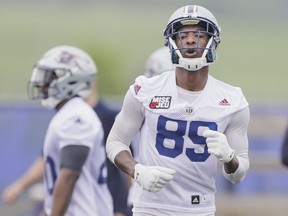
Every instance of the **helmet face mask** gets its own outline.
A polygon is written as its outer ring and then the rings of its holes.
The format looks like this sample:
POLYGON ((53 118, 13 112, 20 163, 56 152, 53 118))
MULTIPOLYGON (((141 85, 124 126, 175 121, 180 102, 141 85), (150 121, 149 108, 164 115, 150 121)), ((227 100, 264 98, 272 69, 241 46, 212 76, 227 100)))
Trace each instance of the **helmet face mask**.
POLYGON ((40 99, 43 106, 50 108, 54 108, 62 101, 77 96, 85 98, 91 94, 91 84, 95 79, 97 69, 93 60, 87 53, 75 47, 65 46, 59 46, 48 51, 44 55, 37 63, 33 70, 32 76, 28 84, 28 95, 30 99, 40 99))
POLYGON ((191 30, 184 30, 189 28, 185 27, 184 27, 180 29, 180 30, 173 34, 171 36, 175 42, 175 43, 177 47, 176 49, 172 47, 171 47, 174 51, 178 50, 180 51, 182 56, 185 57, 185 53, 191 54, 194 53, 194 57, 201 57, 204 51, 209 49, 206 46, 208 42, 211 37, 211 35, 205 31, 201 30, 203 28, 201 27, 195 26, 195 30, 193 27, 193 31, 190 27, 189 29, 191 30), (185 45, 187 44, 186 40, 190 40, 190 45, 185 45), (191 43, 191 37, 193 41, 191 43), (187 38, 189 37, 190 39, 187 38))
POLYGON ((217 47, 220 42, 220 28, 215 18, 211 12, 204 8, 200 6, 192 5, 188 5, 190 6, 185 6, 175 11, 170 18, 164 32, 165 45, 168 46, 171 52, 171 58, 174 65, 175 63, 178 67, 182 67, 188 70, 193 71, 197 70, 216 61, 216 51, 217 47), (184 44, 180 48, 179 43, 176 46, 176 37, 184 33, 188 33, 190 31, 182 31, 186 26, 196 26, 200 28, 197 30, 191 30, 190 32, 198 35, 205 34, 209 37, 206 47, 201 47, 198 42, 196 45, 197 50, 202 49, 203 51, 203 55, 198 57, 190 58, 186 58, 181 54, 184 44))
POLYGON ((39 66, 35 66, 33 70, 33 73, 31 79, 28 84, 29 88, 28 90, 29 90, 28 94, 29 98, 33 100, 36 99, 47 99, 49 96, 49 89, 53 80, 57 79, 57 77, 55 71, 52 69, 39 66))

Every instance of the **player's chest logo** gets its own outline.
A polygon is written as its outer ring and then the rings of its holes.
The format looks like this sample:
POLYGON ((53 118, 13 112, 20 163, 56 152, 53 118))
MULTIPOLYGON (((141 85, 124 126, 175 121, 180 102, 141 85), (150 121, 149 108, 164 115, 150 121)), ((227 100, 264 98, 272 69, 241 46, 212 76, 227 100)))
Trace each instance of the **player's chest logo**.
POLYGON ((154 96, 154 97, 151 101, 149 105, 149 108, 152 109, 166 109, 170 108, 171 102, 171 96, 154 96))
POLYGON ((185 113, 188 115, 193 115, 194 113, 193 114, 194 110, 193 107, 189 106, 186 106, 185 109, 185 113))

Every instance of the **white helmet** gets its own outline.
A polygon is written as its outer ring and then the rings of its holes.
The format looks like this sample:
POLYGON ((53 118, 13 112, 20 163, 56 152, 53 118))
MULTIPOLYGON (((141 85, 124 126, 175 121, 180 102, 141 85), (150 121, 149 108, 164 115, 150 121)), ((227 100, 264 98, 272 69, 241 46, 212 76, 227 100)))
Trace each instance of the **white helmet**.
POLYGON ((167 71, 174 70, 175 66, 172 64, 170 52, 168 48, 166 47, 162 47, 158 49, 151 54, 146 62, 145 69, 145 76, 150 77, 152 77, 160 74, 163 72, 167 71))
POLYGON ((164 35, 165 45, 169 47, 171 52, 171 57, 173 64, 177 64, 178 67, 181 67, 191 71, 195 71, 198 70, 204 66, 214 63, 216 60, 216 49, 220 41, 220 33, 221 29, 212 13, 210 11, 203 7, 195 5, 189 5, 180 8, 174 12, 170 18, 166 27, 164 31, 164 35), (203 55, 199 58, 183 58, 180 51, 183 47, 177 47, 175 41, 176 34, 180 34, 179 29, 186 25, 196 25, 204 27, 206 29, 200 32, 207 33, 210 38, 205 48, 204 47, 203 55))
POLYGON ((42 105, 49 108, 55 108, 57 104, 66 99, 69 99, 75 96, 79 96, 86 99, 91 93, 91 84, 95 79, 97 71, 96 65, 90 56, 84 51, 78 48, 70 46, 59 46, 48 50, 36 64, 33 69, 32 76, 29 82, 28 89, 28 96, 32 99, 41 99, 42 105))

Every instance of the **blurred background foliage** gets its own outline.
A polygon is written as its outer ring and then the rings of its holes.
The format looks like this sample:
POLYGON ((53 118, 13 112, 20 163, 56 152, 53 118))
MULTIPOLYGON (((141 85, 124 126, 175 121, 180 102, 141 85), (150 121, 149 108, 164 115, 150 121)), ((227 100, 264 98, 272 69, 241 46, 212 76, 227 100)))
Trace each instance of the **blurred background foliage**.
POLYGON ((0 101, 27 101, 26 86, 31 74, 31 68, 45 51, 55 46, 64 44, 77 46, 84 49, 92 55, 99 69, 98 81, 100 94, 104 97, 112 95, 122 97, 137 76, 143 73, 145 62, 150 53, 163 45, 163 30, 171 14, 178 8, 187 4, 199 4, 208 8, 216 17, 222 29, 222 41, 218 50, 218 62, 209 69, 212 75, 236 86, 240 86, 251 103, 267 103, 288 104, 287 94, 288 90, 287 80, 288 76, 286 67, 288 28, 288 15, 286 11, 288 4, 287 0, 276 0, 272 2, 267 0, 250 1, 246 0, 238 1, 218 0, 220 1, 154 0, 137 1, 133 0, 100 0, 61 0, 38 1, 34 0, 12 0, 8 1, 0 1, 0 27, 1 31, 0 38, 1 43, 0 56, 1 60, 0 69, 0 101))

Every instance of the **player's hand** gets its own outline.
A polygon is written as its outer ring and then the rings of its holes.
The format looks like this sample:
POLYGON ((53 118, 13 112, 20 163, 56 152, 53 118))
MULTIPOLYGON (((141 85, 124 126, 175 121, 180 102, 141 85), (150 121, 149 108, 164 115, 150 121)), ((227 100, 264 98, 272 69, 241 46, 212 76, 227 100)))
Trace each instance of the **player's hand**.
POLYGON ((136 182, 140 185, 146 190, 150 191, 151 192, 157 192, 159 191, 167 185, 173 178, 173 176, 176 172, 175 170, 163 167, 157 166, 144 166, 138 163, 135 166, 134 178, 136 182))
POLYGON ((227 141, 226 136, 222 133, 216 131, 210 130, 206 130, 203 134, 203 136, 207 138, 206 141, 208 148, 208 152, 211 154, 215 155, 219 160, 224 162, 225 163, 229 162, 233 159, 235 151, 230 147, 227 141))
POLYGON ((12 184, 5 189, 2 195, 2 197, 3 201, 7 204, 14 204, 22 192, 23 190, 22 185, 21 187, 20 183, 16 182, 12 184))

